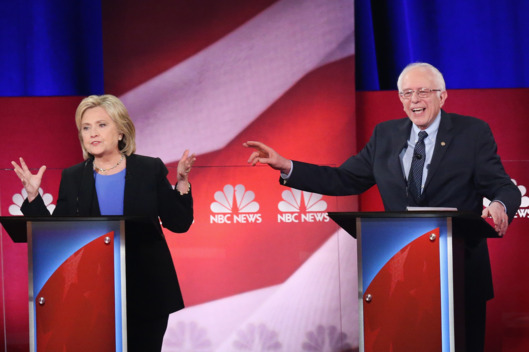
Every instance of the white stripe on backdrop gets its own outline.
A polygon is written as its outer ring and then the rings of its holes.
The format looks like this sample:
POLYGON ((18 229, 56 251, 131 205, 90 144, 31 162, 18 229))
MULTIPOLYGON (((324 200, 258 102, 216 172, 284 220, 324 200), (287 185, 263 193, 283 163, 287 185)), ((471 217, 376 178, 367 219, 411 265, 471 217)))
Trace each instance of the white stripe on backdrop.
POLYGON ((313 0, 309 1, 281 0, 231 33, 190 58, 125 94, 121 98, 129 110, 137 129, 138 153, 147 155, 158 156, 167 163, 174 162, 185 148, 191 148, 197 155, 221 149, 306 74, 323 65, 354 54, 354 0, 313 0))

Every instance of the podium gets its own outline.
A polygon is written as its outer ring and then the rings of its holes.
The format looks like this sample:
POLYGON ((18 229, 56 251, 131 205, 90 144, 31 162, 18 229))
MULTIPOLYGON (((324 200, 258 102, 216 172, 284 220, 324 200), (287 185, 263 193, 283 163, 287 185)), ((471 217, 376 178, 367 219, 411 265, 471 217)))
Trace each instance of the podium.
POLYGON ((465 241, 470 241, 498 237, 493 228, 477 214, 452 211, 410 211, 400 212, 329 213, 329 217, 350 234, 357 239, 358 269, 360 351, 465 351, 464 296, 464 259, 465 241))
POLYGON ((131 219, 120 216, 86 218, 78 217, 0 217, 0 222, 15 243, 28 243, 29 312, 29 329, 30 351, 127 351, 126 306, 125 221, 131 219))

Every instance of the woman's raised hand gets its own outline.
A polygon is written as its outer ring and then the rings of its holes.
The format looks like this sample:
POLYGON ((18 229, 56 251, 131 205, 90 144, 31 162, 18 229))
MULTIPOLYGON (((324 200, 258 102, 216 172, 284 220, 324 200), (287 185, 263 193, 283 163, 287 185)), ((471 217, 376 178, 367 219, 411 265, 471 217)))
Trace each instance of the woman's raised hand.
POLYGON ((23 159, 19 157, 20 165, 13 161, 11 162, 14 168, 15 172, 21 181, 28 195, 28 201, 31 202, 37 197, 41 183, 43 175, 47 167, 42 165, 36 174, 32 174, 23 159))
POLYGON ((189 187, 188 175, 191 170, 192 166, 196 160, 195 154, 189 155, 189 150, 185 150, 178 164, 177 169, 177 184, 176 189, 182 194, 187 194, 189 191, 189 187))

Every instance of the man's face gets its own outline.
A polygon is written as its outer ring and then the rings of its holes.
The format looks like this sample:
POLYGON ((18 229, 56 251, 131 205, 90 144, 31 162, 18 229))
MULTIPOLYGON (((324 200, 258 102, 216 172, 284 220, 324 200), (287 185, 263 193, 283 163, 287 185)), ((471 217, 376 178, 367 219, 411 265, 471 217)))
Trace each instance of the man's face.
POLYGON ((438 92, 434 91, 424 98, 419 97, 417 90, 422 88, 435 89, 441 89, 435 79, 434 75, 430 70, 418 67, 410 70, 402 77, 402 91, 411 90, 415 91, 410 98, 405 98, 399 95, 404 110, 412 122, 422 130, 426 129, 434 121, 445 101, 447 97, 447 91, 438 92))

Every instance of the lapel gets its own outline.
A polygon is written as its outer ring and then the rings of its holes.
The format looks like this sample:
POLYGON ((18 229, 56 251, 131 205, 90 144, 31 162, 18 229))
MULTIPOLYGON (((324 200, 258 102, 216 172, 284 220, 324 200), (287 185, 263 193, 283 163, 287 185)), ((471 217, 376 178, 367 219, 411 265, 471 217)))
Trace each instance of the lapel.
POLYGON ((124 202, 123 215, 130 215, 131 211, 131 208, 134 204, 134 190, 140 189, 139 188, 138 182, 141 182, 140 178, 137 173, 138 167, 138 160, 134 154, 131 155, 126 158, 127 165, 126 163, 125 187, 124 192, 124 202))
POLYGON ((449 117, 447 113, 443 110, 441 110, 441 119, 437 135, 432 158, 428 171, 427 178, 425 184, 425 191, 436 172, 447 150, 451 143, 453 136, 451 132, 452 128, 452 122, 449 117))
POLYGON ((389 168, 395 175, 395 180, 401 180, 401 186, 406 187, 406 180, 404 170, 403 171, 400 155, 403 149, 407 147, 407 142, 409 138, 412 126, 411 120, 408 118, 404 118, 402 123, 398 127, 396 133, 391 146, 392 154, 390 158, 390 163, 389 168))
POLYGON ((88 159, 84 162, 84 166, 82 172, 81 181, 79 186, 78 199, 76 200, 77 204, 77 210, 76 208, 77 215, 84 216, 96 216, 100 214, 99 206, 97 202, 97 197, 95 197, 95 183, 93 165, 93 159, 88 159))

